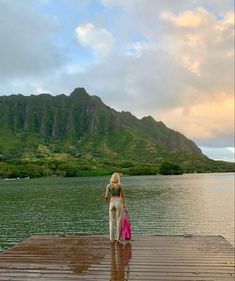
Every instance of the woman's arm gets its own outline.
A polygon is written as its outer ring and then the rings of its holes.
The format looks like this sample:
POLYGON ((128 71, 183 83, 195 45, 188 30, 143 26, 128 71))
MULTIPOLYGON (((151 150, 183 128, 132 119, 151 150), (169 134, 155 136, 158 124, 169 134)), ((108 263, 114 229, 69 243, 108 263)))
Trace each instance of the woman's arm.
POLYGON ((124 208, 127 212, 128 211, 125 197, 123 185, 120 186, 121 190, 121 195, 123 200, 124 208))
POLYGON ((109 183, 106 187, 105 198, 105 199, 108 203, 109 199, 109 185, 110 187, 109 183))

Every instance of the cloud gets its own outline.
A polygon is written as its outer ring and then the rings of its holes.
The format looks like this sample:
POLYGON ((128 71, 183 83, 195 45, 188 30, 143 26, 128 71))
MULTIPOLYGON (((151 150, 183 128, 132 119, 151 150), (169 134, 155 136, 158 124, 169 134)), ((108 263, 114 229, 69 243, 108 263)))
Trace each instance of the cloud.
POLYGON ((95 54, 98 58, 106 56, 111 52, 115 45, 115 40, 112 34, 105 28, 98 28, 93 25, 93 24, 89 23, 84 25, 78 26, 75 30, 76 37, 81 46, 90 48, 95 54))
MULTIPOLYGON (((217 20, 211 13, 201 8, 197 8, 194 12, 197 16, 199 12, 204 18, 207 13, 205 26, 190 31, 180 26, 165 25, 160 21, 162 35, 160 36, 154 26, 151 34, 148 34, 148 40, 144 41, 135 41, 123 47, 124 52, 108 58, 102 64, 102 74, 99 75, 99 79, 105 80, 104 83, 107 83, 106 78, 112 79, 118 76, 123 76, 123 85, 128 81, 133 81, 132 86, 136 85, 135 94, 141 99, 142 94, 148 92, 148 98, 161 96, 161 101, 155 106, 172 106, 179 101, 193 104, 194 100, 201 99, 205 95, 216 96, 218 92, 229 91, 233 88, 233 24, 227 24, 227 17, 222 20, 217 20), (217 25, 224 26, 223 30, 216 30, 217 25), (177 94, 177 98, 173 97, 177 94)), ((88 76, 94 72, 93 70, 88 70, 88 76)))
POLYGON ((167 11, 162 13, 161 18, 165 20, 173 23, 180 27, 189 27, 196 28, 204 24, 208 24, 208 20, 211 16, 204 8, 200 7, 198 7, 195 11, 189 10, 185 11, 181 13, 177 16, 173 13, 171 11, 167 11))
POLYGON ((234 144, 234 126, 233 122, 234 114, 234 97, 231 95, 227 95, 220 92, 214 100, 212 100, 209 98, 200 103, 196 104, 189 107, 187 106, 183 107, 183 106, 178 107, 173 110, 167 111, 160 113, 161 119, 163 120, 172 127, 173 127, 194 139, 199 145, 211 147, 232 147, 234 144))
POLYGON ((21 79, 27 76, 39 76, 49 71, 54 70, 62 64, 62 55, 55 43, 55 38, 58 32, 58 25, 56 19, 51 16, 45 16, 40 13, 26 1, 8 1, 0 0, 0 16, 1 20, 0 31, 1 40, 0 49, 0 79, 1 83, 6 80, 11 80, 17 78, 21 79))
POLYGON ((153 47, 149 42, 145 41, 139 41, 137 42, 133 42, 129 44, 125 47, 126 53, 128 56, 132 56, 137 58, 142 56, 143 52, 147 50, 149 50, 153 47))
POLYGON ((212 10, 217 13, 225 13, 229 10, 233 10, 234 5, 233 1, 229 0, 223 0, 225 1, 217 0, 210 0, 209 2, 205 0, 179 0, 175 1, 169 0, 161 1, 163 0, 148 0, 148 3, 144 0, 127 0, 123 1, 117 0, 100 0, 100 4, 101 3, 106 7, 112 7, 114 6, 126 10, 128 15, 132 14, 136 14, 139 16, 143 13, 147 12, 148 16, 155 13, 156 18, 156 13, 164 9, 169 9, 169 7, 176 12, 188 9, 192 9, 198 6, 203 6, 208 7, 208 9, 212 10))
POLYGON ((175 55, 178 60, 181 61, 185 68, 193 73, 197 76, 202 76, 200 81, 195 80, 197 88, 199 88, 201 83, 202 89, 208 87, 216 89, 223 87, 227 85, 230 90, 232 88, 233 80, 232 75, 225 75, 225 73, 230 74, 233 69, 233 38, 234 34, 232 22, 227 19, 231 17, 231 12, 225 15, 224 19, 218 19, 211 13, 200 7, 192 11, 186 11, 178 16, 172 15, 173 20, 164 16, 163 18, 173 24, 167 27, 166 26, 167 34, 165 38, 166 43, 166 47, 171 55, 175 55), (215 78, 211 84, 211 77, 215 78), (174 35, 169 31, 174 30, 174 35), (190 23, 190 16, 192 20, 190 23))

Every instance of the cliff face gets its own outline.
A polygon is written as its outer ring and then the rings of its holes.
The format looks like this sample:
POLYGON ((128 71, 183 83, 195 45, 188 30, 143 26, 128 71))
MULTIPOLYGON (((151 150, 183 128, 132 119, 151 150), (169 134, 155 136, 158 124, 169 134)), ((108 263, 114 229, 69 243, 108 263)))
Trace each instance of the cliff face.
POLYGON ((104 104, 98 96, 91 96, 82 88, 77 88, 68 96, 63 95, 53 96, 46 94, 27 96, 20 95, 4 96, 0 97, 0 134, 8 134, 10 139, 24 139, 27 143, 27 138, 31 135, 38 136, 41 141, 45 141, 51 143, 62 140, 68 143, 79 143, 81 148, 87 146, 82 140, 86 139, 87 142, 92 142, 96 151, 101 146, 112 152, 125 151, 134 146, 138 146, 141 152, 141 141, 143 141, 143 150, 147 146, 154 150, 158 147, 170 151, 181 151, 201 155, 201 151, 195 144, 180 133, 167 128, 162 122, 157 122, 151 117, 145 117, 140 120, 128 112, 118 112, 104 104))

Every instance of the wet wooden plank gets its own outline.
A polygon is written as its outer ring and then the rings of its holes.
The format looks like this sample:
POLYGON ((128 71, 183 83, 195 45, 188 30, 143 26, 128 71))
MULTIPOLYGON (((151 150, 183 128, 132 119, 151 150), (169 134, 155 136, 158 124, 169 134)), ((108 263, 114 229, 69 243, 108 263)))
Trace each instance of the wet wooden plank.
POLYGON ((159 280, 164 281, 170 280, 181 281, 213 281, 234 280, 235 276, 234 269, 234 249, 222 236, 194 236, 190 237, 180 236, 135 236, 133 240, 129 242, 124 242, 114 245, 109 242, 108 237, 100 236, 68 236, 46 235, 35 235, 10 249, 5 252, 0 254, 0 281, 25 281, 29 280, 48 281, 67 281, 78 280, 91 281, 106 280, 119 281, 130 280, 155 281, 159 280))

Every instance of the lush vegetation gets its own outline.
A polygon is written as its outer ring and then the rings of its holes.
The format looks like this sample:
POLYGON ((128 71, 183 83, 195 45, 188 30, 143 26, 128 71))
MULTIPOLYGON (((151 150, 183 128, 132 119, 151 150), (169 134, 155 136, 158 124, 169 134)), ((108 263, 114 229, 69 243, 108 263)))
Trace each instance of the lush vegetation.
POLYGON ((130 175, 174 174, 201 172, 229 172, 234 171, 234 164, 220 161, 214 161, 206 157, 194 143, 181 134, 166 127, 162 122, 158 122, 149 116, 140 120, 128 112, 118 112, 105 105, 98 97, 88 95, 84 89, 78 88, 69 96, 61 95, 53 97, 47 94, 27 97, 20 95, 0 97, 0 177, 5 178, 55 176, 63 176, 67 177, 111 174, 114 171, 130 175))
POLYGON ((179 165, 171 163, 165 162, 163 163, 162 163, 159 169, 159 173, 163 175, 179 175, 183 174, 183 170, 179 165))
POLYGON ((0 178, 15 178, 51 176, 57 176, 70 177, 79 176, 102 175, 109 175, 115 171, 127 175, 152 175, 160 173, 161 174, 172 174, 212 172, 231 172, 234 170, 234 166, 228 163, 211 160, 205 157, 192 155, 189 161, 189 155, 180 153, 169 154, 167 157, 156 159, 147 158, 148 155, 142 154, 142 161, 137 157, 127 158, 123 155, 118 155, 109 157, 99 154, 88 154, 88 153, 72 155, 75 149, 71 153, 59 152, 54 152, 48 151, 48 147, 40 145, 41 151, 39 154, 37 148, 35 154, 31 151, 27 153, 23 153, 21 157, 14 158, 14 156, 5 158, 0 163, 0 178))

